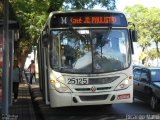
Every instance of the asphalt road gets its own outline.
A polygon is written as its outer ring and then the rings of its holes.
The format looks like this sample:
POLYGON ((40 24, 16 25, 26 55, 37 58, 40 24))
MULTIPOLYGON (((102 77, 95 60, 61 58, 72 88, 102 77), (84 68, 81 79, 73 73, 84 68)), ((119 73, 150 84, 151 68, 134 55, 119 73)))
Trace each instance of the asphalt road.
POLYGON ((135 101, 134 99, 134 103, 130 104, 115 104, 111 106, 104 105, 98 106, 82 106, 74 107, 56 108, 52 109, 48 106, 42 111, 40 112, 46 112, 44 113, 40 114, 42 115, 43 114, 43 119, 48 120, 127 120, 125 119, 132 120, 152 120, 160 120, 160 113, 158 112, 154 112, 150 110, 149 105, 148 105, 145 103, 136 99, 135 101))

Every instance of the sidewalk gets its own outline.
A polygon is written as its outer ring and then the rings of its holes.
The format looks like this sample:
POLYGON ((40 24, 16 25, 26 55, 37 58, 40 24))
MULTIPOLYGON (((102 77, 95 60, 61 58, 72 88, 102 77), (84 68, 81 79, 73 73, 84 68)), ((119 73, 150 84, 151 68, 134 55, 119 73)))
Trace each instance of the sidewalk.
POLYGON ((17 102, 13 102, 13 104, 9 109, 9 117, 14 120, 36 120, 36 118, 34 110, 32 103, 31 96, 29 90, 29 86, 23 83, 21 83, 19 87, 19 91, 18 100, 17 102))

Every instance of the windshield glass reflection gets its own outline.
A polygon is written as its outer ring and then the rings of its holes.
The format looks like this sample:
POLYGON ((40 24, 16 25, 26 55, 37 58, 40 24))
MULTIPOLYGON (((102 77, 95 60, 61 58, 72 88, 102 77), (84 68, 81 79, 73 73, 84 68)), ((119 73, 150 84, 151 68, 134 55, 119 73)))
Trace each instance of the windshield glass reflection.
POLYGON ((110 72, 124 69, 129 66, 130 62, 129 49, 128 37, 127 32, 126 30, 100 30, 96 29, 94 30, 74 30, 56 31, 52 31, 52 39, 50 47, 50 59, 51 67, 55 70, 63 72, 72 73, 99 73, 110 72))

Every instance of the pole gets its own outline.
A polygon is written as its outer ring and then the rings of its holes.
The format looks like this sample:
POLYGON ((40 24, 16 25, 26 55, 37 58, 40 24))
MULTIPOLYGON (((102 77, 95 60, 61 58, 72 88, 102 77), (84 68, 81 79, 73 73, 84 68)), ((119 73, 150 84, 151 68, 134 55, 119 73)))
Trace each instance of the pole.
POLYGON ((3 26, 4 32, 3 36, 4 35, 3 43, 4 41, 3 46, 4 44, 3 49, 3 60, 2 75, 2 120, 8 120, 8 115, 9 117, 8 112, 8 91, 9 93, 8 88, 9 72, 9 66, 8 68, 9 64, 9 43, 8 45, 9 41, 9 33, 7 32, 9 32, 8 28, 9 30, 8 25, 9 27, 8 22, 9 15, 8 2, 9 4, 8 0, 4 0, 4 14, 3 12, 4 20, 3 26))
POLYGON ((14 34, 15 34, 14 30, 9 30, 9 37, 10 35, 9 40, 9 59, 10 63, 9 72, 9 99, 8 97, 9 101, 9 106, 13 105, 12 104, 12 91, 13 87, 12 83, 13 83, 12 79, 13 77, 12 73, 13 71, 13 67, 14 53, 14 34))

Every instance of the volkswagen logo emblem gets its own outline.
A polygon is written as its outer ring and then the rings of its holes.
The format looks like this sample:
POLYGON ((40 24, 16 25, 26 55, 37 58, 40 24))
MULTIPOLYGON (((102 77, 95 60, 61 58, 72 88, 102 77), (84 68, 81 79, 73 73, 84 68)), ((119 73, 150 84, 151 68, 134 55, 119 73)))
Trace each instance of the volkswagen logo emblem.
POLYGON ((94 86, 93 86, 89 89, 93 92, 94 92, 98 89, 94 86))

